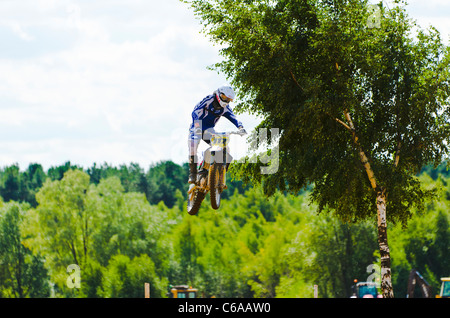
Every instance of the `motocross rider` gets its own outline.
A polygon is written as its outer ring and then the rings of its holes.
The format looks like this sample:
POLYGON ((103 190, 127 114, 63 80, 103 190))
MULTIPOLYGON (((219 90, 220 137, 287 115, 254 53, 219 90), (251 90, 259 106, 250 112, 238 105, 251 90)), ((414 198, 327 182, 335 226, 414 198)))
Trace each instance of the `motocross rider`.
POLYGON ((197 175, 197 160, 198 162, 197 151, 201 139, 203 140, 210 145, 211 132, 214 132, 214 128, 220 117, 224 116, 238 128, 241 135, 247 134, 242 123, 237 118, 228 104, 235 99, 235 93, 232 87, 228 86, 221 86, 212 94, 207 96, 196 105, 192 113, 192 122, 189 129, 189 138, 188 142, 189 146, 189 178, 188 183, 195 183, 197 175))

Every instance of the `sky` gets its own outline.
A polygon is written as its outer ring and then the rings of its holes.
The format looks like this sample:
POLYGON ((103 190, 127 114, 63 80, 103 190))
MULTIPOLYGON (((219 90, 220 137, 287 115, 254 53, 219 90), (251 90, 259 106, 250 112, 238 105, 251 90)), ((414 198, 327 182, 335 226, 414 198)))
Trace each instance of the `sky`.
MULTIPOLYGON (((17 163, 23 171, 32 163, 40 163, 45 169, 63 164, 67 161, 86 168, 106 163, 115 166, 123 164, 137 163, 144 169, 162 160, 171 160, 179 164, 188 161, 187 137, 193 108, 202 99, 227 81, 223 74, 206 68, 220 61, 219 47, 210 42, 189 6, 177 0, 94 0, 0 0, 0 168, 17 163)), ((448 45, 450 34, 450 0, 409 0, 409 14, 422 26, 434 25, 441 32, 444 42, 448 45)), ((238 116, 250 132, 258 123, 259 119, 244 113, 238 116)), ((220 119, 217 130, 234 130, 234 126, 225 119, 220 119)), ((245 142, 240 139, 236 142, 237 154, 245 154, 245 142)))

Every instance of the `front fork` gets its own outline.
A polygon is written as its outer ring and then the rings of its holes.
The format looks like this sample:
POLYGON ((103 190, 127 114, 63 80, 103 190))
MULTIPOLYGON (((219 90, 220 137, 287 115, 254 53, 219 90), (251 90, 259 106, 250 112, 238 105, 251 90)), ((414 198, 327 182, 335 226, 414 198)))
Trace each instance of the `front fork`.
MULTIPOLYGON (((232 157, 228 158, 227 147, 224 147, 220 152, 219 156, 222 155, 222 158, 216 162, 220 164, 220 169, 226 169, 223 173, 222 182, 223 183, 219 184, 220 192, 221 192, 226 189, 227 189, 226 180, 226 172, 230 163, 231 163, 232 157)), ((216 155, 216 151, 211 151, 211 155, 214 161, 215 161, 216 155)), ((208 173, 211 173, 210 169, 208 173)))
MULTIPOLYGON (((205 151, 203 160, 198 168, 197 179, 196 185, 202 188, 205 188, 208 192, 209 186, 207 183, 207 178, 211 167, 214 162, 221 164, 222 168, 227 169, 233 158, 229 155, 227 151, 227 147, 223 147, 220 151, 215 151, 210 148, 205 151), (216 156, 221 156, 221 158, 216 158, 216 156)), ((223 183, 221 186, 224 189, 226 189, 225 175, 224 174, 223 183)))

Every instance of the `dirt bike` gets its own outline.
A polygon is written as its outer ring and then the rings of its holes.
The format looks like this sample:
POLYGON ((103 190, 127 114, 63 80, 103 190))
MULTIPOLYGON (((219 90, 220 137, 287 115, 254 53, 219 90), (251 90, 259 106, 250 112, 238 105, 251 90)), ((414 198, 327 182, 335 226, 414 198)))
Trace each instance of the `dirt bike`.
POLYGON ((235 134, 242 136, 244 134, 240 132, 221 132, 223 133, 213 132, 210 141, 211 145, 204 153, 203 159, 198 168, 197 179, 195 184, 190 184, 188 192, 188 199, 187 210, 190 215, 196 215, 207 193, 210 192, 211 207, 214 209, 220 208, 221 194, 227 187, 226 182, 226 173, 227 167, 231 162, 233 158, 228 152, 228 144, 230 139, 230 135, 235 134))

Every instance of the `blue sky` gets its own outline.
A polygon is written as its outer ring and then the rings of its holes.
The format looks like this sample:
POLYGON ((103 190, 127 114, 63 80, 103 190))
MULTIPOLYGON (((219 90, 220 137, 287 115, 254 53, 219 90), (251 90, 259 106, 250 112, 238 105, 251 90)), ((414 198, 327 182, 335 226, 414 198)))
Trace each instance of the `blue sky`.
MULTIPOLYGON (((30 163, 41 163, 45 169, 68 161, 85 167, 105 163, 116 165, 137 162, 144 168, 160 160, 172 160, 180 164, 187 159, 187 131, 190 121, 190 114, 196 103, 226 81, 223 75, 206 69, 220 60, 219 47, 215 46, 201 33, 201 27, 188 6, 177 0, 93 0, 0 0, 0 167, 16 163, 24 170, 30 163)), ((442 32, 444 41, 449 44, 450 0, 410 0, 409 11, 422 27, 432 23, 442 32)), ((258 120, 248 115, 240 115, 249 130, 257 124, 258 120)), ((221 119, 219 129, 230 130, 234 128, 226 119, 221 119)))

